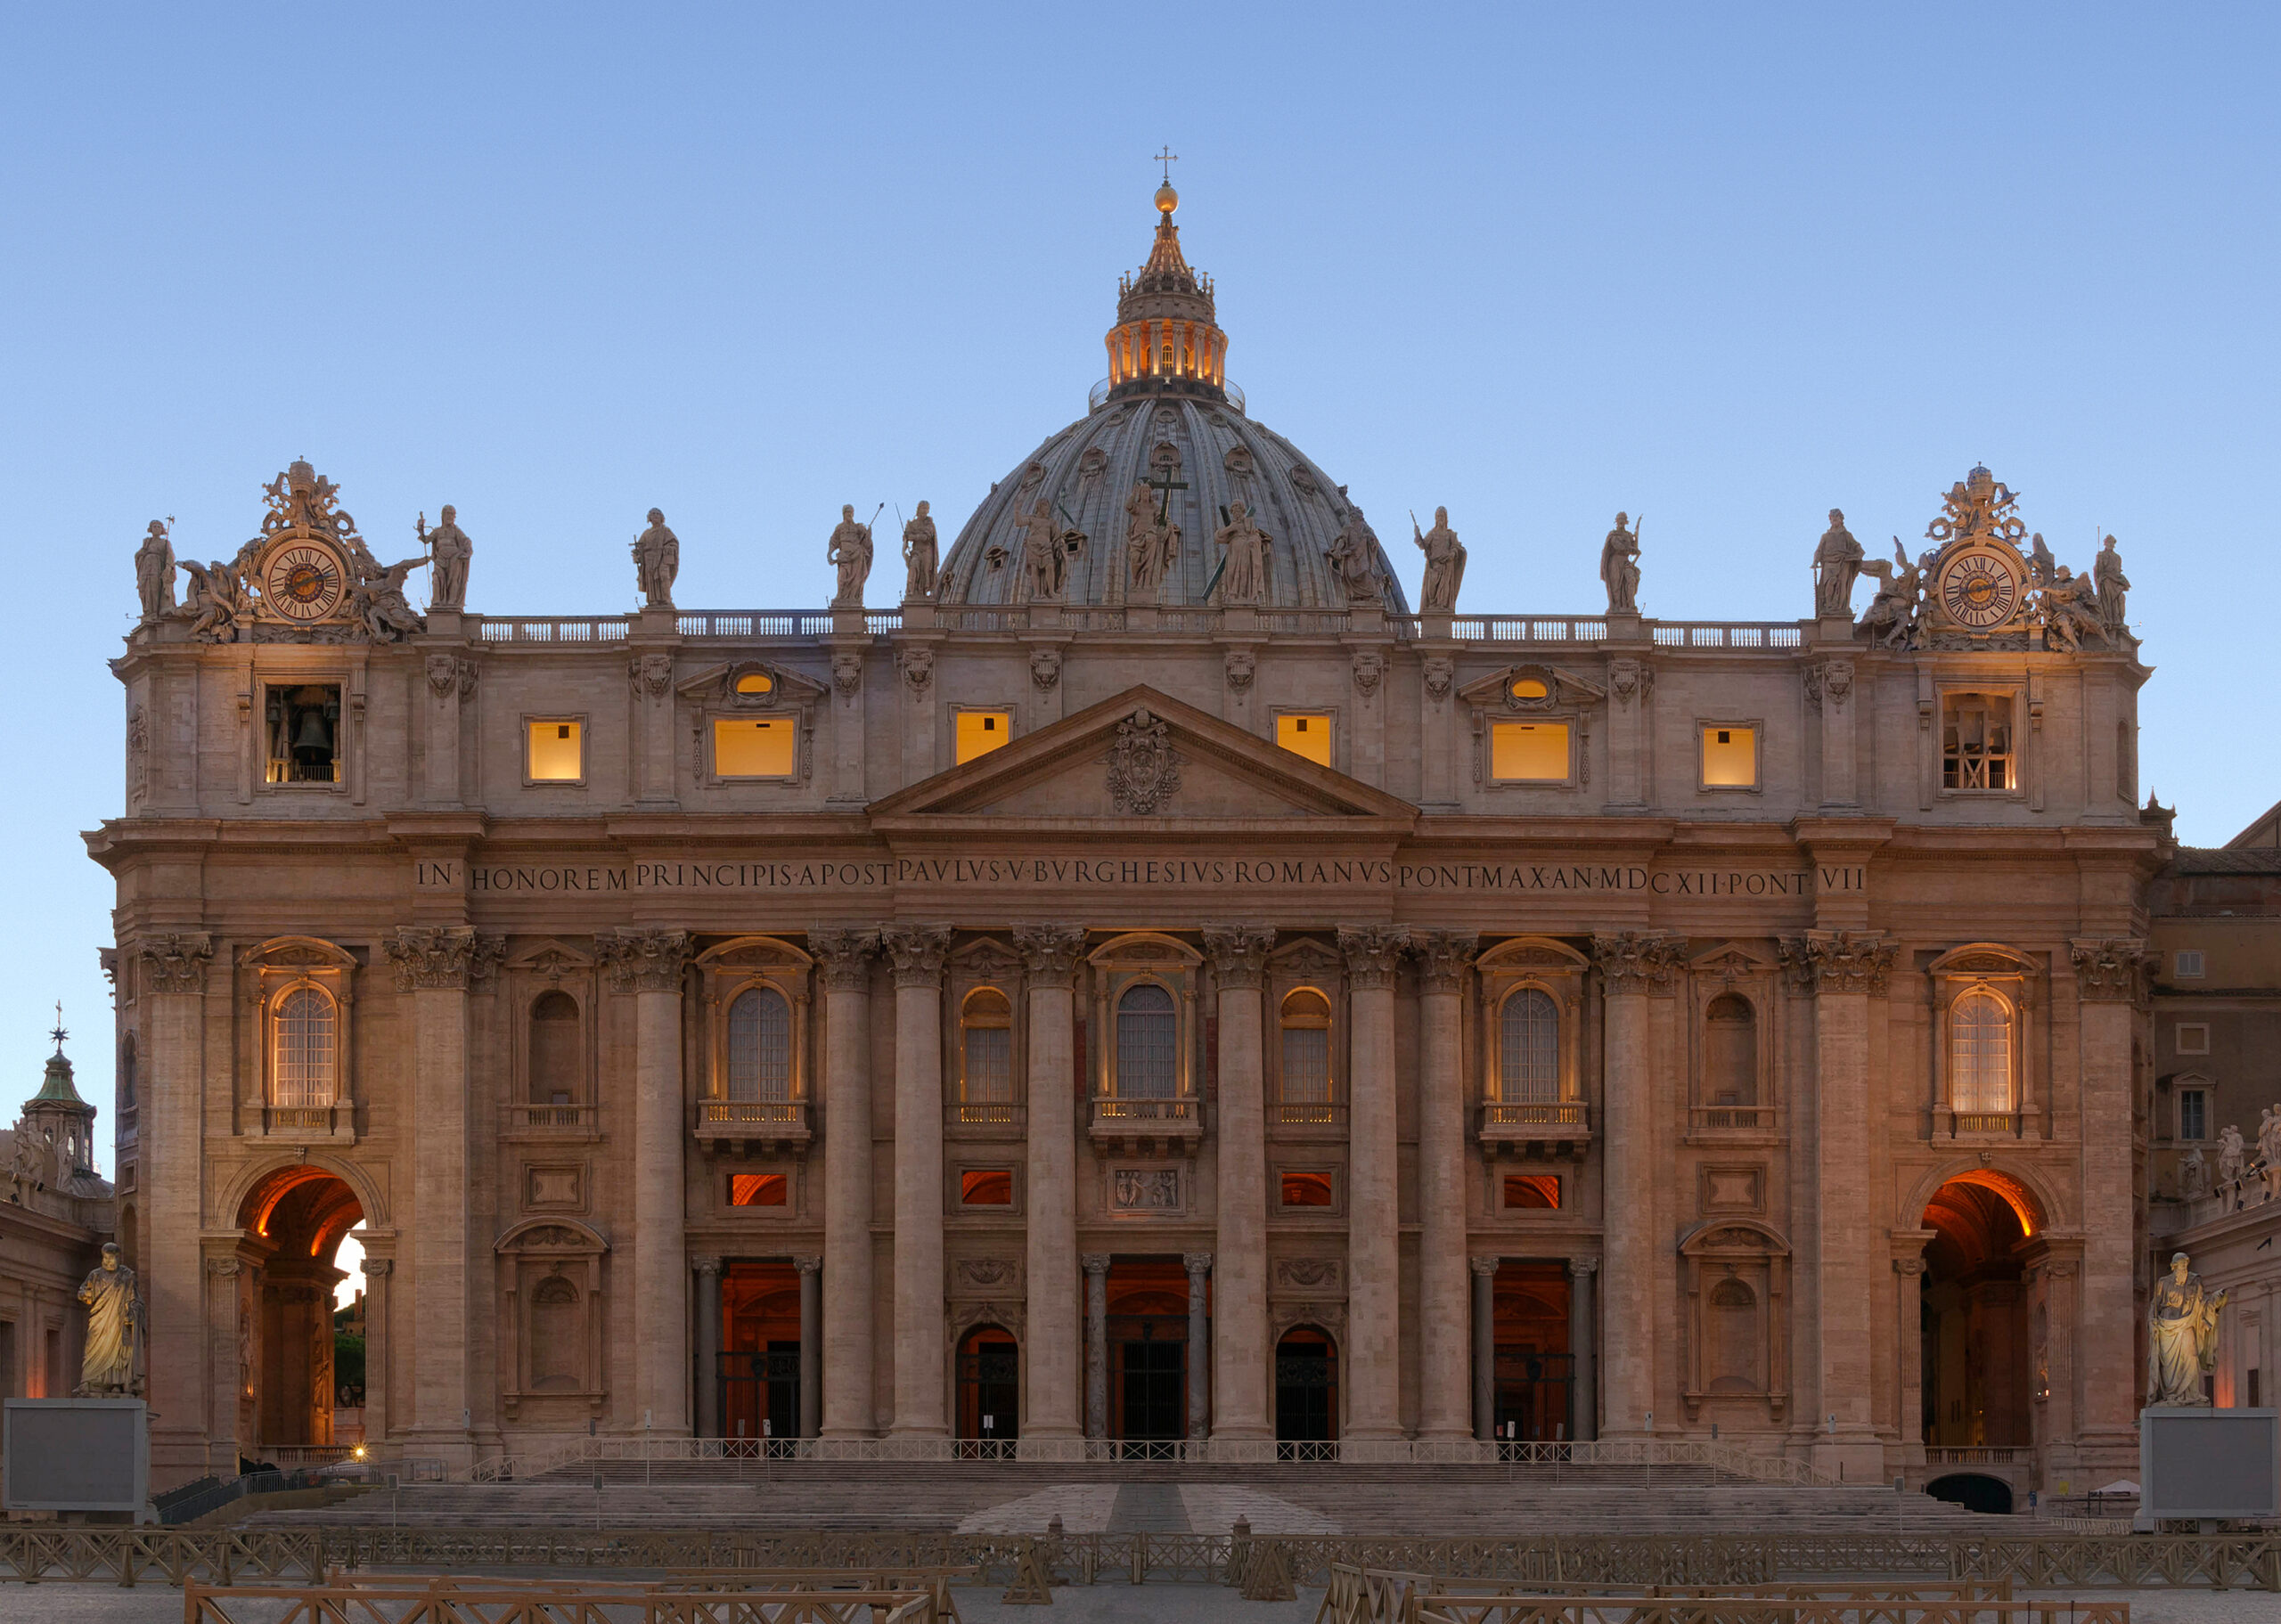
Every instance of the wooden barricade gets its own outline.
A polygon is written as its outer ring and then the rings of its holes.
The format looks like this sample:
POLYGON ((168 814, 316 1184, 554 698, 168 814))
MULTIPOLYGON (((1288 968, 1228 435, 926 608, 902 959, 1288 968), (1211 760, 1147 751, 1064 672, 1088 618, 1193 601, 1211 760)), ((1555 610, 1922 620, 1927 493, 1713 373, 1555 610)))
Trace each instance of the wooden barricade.
POLYGON ((931 1595, 935 1620, 952 1624, 962 1624, 952 1589, 954 1584, 977 1581, 981 1570, 976 1564, 958 1566, 923 1565, 871 1569, 813 1567, 763 1569, 752 1568, 692 1569, 672 1571, 651 1587, 717 1590, 780 1587, 797 1589, 835 1589, 847 1587, 887 1591, 925 1590, 931 1595))
POLYGON ((441 1576, 432 1581, 359 1585, 318 1584, 277 1587, 218 1587, 191 1581, 184 1584, 184 1624, 930 1624, 935 1616, 932 1595, 926 1590, 796 1589, 686 1590, 658 1586, 537 1579, 527 1581, 441 1576))

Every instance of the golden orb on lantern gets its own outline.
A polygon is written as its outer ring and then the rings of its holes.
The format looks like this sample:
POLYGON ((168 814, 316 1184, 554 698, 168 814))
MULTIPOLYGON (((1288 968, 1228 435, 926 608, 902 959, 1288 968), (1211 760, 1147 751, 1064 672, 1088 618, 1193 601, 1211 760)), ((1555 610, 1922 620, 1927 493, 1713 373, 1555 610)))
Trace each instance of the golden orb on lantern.
POLYGON ((1154 200, 1156 206, 1161 213, 1168 217, 1177 209, 1179 200, 1177 192, 1167 181, 1157 190, 1154 200))

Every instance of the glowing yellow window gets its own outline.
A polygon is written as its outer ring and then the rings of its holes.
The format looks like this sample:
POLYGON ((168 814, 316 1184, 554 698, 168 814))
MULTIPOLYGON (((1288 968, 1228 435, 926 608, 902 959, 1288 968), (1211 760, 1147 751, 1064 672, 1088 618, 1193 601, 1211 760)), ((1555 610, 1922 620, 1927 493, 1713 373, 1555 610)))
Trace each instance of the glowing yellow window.
POLYGON ((715 771, 721 778, 789 778, 795 771, 796 753, 795 723, 790 717, 720 719, 714 722, 715 771))
POLYGON ((1327 767, 1331 765, 1332 722, 1330 715, 1319 714, 1284 714, 1277 718, 1277 742, 1282 747, 1327 767))
POLYGON ((764 696, 773 692, 775 685, 772 677, 766 672, 755 671, 743 673, 737 678, 734 687, 736 694, 750 696, 764 696))
POLYGON ((1755 788, 1758 781, 1758 764, 1754 728, 1705 724, 1701 733, 1702 781, 1704 788, 1755 788))
POLYGON ((1556 722, 1499 722, 1492 725, 1491 777, 1497 781, 1566 782, 1571 771, 1568 725, 1556 722))
POLYGON ((1010 714, 1003 711, 961 711, 957 714, 955 739, 956 763, 962 763, 1004 746, 1010 739, 1010 714))
POLYGON ((576 720, 531 720, 527 724, 527 778, 532 781, 575 781, 583 778, 582 747, 582 723, 576 720))

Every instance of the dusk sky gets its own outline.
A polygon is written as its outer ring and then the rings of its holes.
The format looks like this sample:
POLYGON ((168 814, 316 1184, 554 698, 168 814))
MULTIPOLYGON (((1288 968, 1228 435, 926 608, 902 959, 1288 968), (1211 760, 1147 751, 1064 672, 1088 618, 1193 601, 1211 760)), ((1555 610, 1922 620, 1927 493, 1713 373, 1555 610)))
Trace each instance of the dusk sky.
POLYGON ((876 7, 12 7, 0 16, 0 525, 12 590, 9 929, 0 939, 0 1092, 33 1093, 59 997, 109 1165, 111 1015, 95 951, 110 940, 110 885, 79 836, 123 807, 121 691, 104 666, 135 617, 131 554, 150 519, 172 516, 179 555, 227 559, 258 526, 261 485, 298 455, 329 476, 383 560, 413 556, 414 516, 453 502, 477 549, 468 603, 476 612, 620 613, 635 602, 626 545, 657 504, 683 541, 679 602, 698 608, 819 607, 838 509, 932 501, 947 543, 982 494, 1086 406, 1120 275, 1146 255, 1159 147, 1170 143, 1187 256, 1212 275, 1250 413, 1300 445, 1368 510, 1414 600, 1419 571, 1405 515, 1445 503, 1471 554, 1459 610, 1597 612, 1598 542, 1618 508, 1644 516, 1642 610, 1659 618, 1790 620, 1811 612, 1808 559, 1834 505, 1875 557, 1920 547, 1942 490, 1984 460, 2063 562, 2087 568, 2101 533, 2118 535, 2145 660, 2140 770, 2190 843, 2220 845, 2281 795, 2259 688, 2281 591, 2273 509, 2279 12, 2267 7, 1931 6, 879 8, 876 7))

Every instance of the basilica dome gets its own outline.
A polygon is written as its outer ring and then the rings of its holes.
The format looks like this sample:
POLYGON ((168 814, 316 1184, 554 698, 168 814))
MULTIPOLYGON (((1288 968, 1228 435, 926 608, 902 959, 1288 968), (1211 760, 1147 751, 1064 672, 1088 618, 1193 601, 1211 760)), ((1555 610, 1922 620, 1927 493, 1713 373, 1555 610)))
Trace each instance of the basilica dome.
MULTIPOLYGON (((1248 416, 1242 392, 1225 381, 1226 336, 1217 326, 1212 282, 1186 265, 1173 218, 1178 198, 1168 184, 1156 194, 1160 220, 1147 265, 1121 282, 1117 324, 1107 335, 1110 375, 1093 389, 1089 414, 1056 432, 998 481, 960 532, 942 567, 938 601, 944 606, 999 606, 1022 602, 1026 524, 1043 501, 1060 540, 1066 574, 1059 600, 1072 606, 1124 607, 1134 585, 1125 544, 1140 486, 1146 490, 1146 514, 1178 526, 1178 542, 1153 598, 1165 609, 1213 604, 1223 549, 1213 540, 1239 502, 1267 538, 1264 609, 1347 608, 1350 595, 1325 557, 1355 510, 1338 484, 1288 441, 1248 416)), ((1387 609, 1408 613, 1402 590, 1374 536, 1369 549, 1387 609)))

